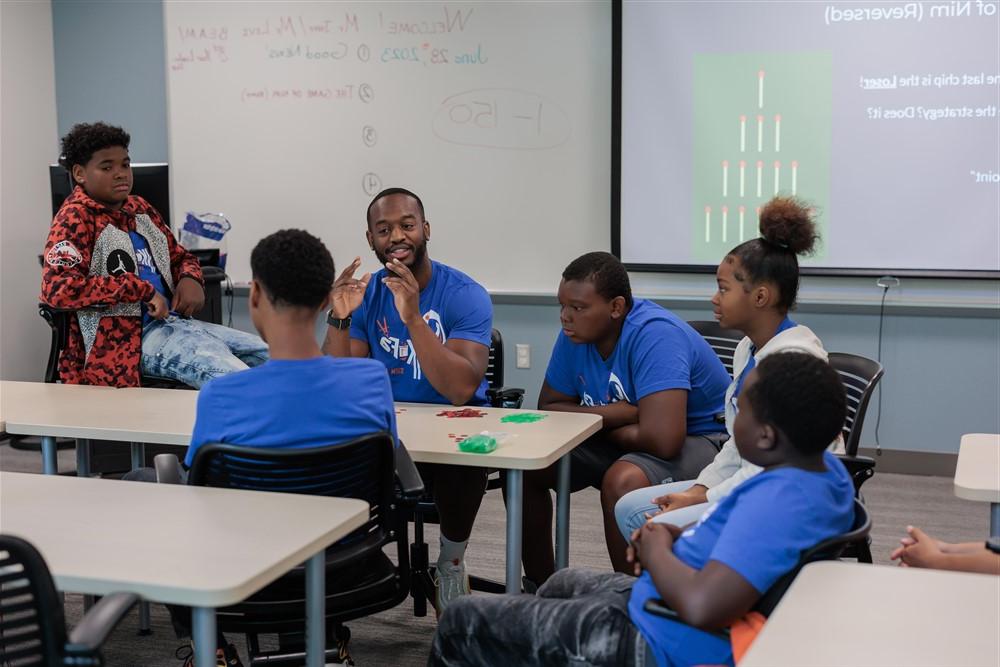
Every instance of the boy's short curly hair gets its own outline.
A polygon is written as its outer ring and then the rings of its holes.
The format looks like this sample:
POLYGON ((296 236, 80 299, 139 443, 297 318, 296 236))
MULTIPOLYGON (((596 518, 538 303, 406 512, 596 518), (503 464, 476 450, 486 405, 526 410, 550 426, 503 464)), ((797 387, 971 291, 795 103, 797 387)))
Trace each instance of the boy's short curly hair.
POLYGON ((96 151, 106 148, 118 146, 128 149, 130 142, 130 136, 123 128, 106 124, 102 122, 97 122, 90 124, 82 123, 74 125, 69 132, 61 139, 61 155, 58 163, 68 171, 72 171, 74 164, 86 165, 91 159, 96 151))
POLYGON ((747 390, 747 396, 757 422, 774 425, 787 436, 795 448, 804 453, 821 453, 842 430, 846 417, 846 395, 840 376, 827 362, 810 354, 790 351, 768 355, 756 366, 757 379, 747 390))
POLYGON ((629 279, 627 271, 618 258, 607 252, 596 251, 587 253, 573 260, 566 268, 562 274, 563 281, 588 281, 594 284, 595 291, 608 301, 620 296, 624 297, 627 309, 631 309, 633 302, 629 279))
POLYGON ((253 278, 258 281, 271 302, 276 305, 286 305, 318 309, 330 293, 335 279, 334 261, 329 251, 320 239, 303 230, 295 229, 285 229, 273 233, 259 241, 251 253, 251 267, 253 278))

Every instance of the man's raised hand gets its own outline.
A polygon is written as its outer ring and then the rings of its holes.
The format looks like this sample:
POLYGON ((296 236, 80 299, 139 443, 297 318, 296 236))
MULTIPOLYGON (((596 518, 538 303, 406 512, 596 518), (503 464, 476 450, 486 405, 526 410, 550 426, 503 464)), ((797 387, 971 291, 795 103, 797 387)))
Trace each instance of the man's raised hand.
POLYGON ((409 326, 421 319, 419 305, 420 287, 410 269, 397 259, 391 259, 386 263, 386 267, 391 273, 382 281, 393 294, 395 306, 403 323, 409 326))
POLYGON ((361 305, 368 284, 371 277, 370 271, 357 280, 354 275, 359 268, 361 263, 360 257, 356 257, 341 273, 334 283, 331 295, 331 308, 334 317, 341 319, 347 318, 361 305))

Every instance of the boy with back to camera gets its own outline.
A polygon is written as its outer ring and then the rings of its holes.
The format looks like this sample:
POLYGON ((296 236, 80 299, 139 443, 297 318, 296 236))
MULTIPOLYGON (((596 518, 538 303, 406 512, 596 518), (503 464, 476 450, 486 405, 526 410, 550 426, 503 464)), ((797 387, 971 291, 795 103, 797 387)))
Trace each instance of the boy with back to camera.
MULTIPOLYGON (((315 335, 316 318, 329 306, 331 288, 335 278, 334 263, 328 250, 319 239, 302 230, 284 229, 263 238, 251 253, 252 279, 249 298, 250 317, 256 329, 270 346, 271 358, 260 366, 212 380, 199 391, 195 425, 184 463, 189 469, 199 448, 205 444, 222 443, 256 447, 301 448, 328 446, 380 431, 388 431, 398 444, 394 406, 388 376, 382 363, 369 359, 335 358, 323 354, 315 335)), ((219 664, 234 667, 241 665, 235 649, 219 632, 217 648, 219 664)), ((186 609, 171 607, 176 629, 181 636, 190 633, 190 616, 186 609)), ((344 628, 336 634, 341 664, 353 664, 348 649, 349 632, 344 628)), ((148 468, 125 476, 129 479, 155 481, 155 473, 148 468)))
POLYGON ((826 448, 842 427, 846 412, 846 397, 838 374, 825 362, 809 354, 787 352, 767 356, 745 379, 734 427, 736 444, 742 457, 764 468, 761 473, 743 482, 686 529, 650 521, 633 534, 628 556, 640 578, 618 573, 599 573, 578 569, 559 570, 534 595, 457 599, 442 617, 432 647, 429 666, 516 664, 523 665, 576 664, 641 667, 653 659, 659 667, 734 664, 731 643, 707 632, 728 627, 746 616, 765 592, 796 565, 802 551, 850 529, 853 522, 854 485, 842 464, 826 448), (688 626, 651 614, 642 608, 649 598, 663 598, 688 626))
POLYGON ((197 388, 216 376, 258 365, 267 359, 267 347, 259 337, 233 329, 189 318, 204 306, 203 276, 197 259, 179 244, 158 212, 142 198, 131 194, 133 180, 129 152, 130 135, 121 128, 99 123, 75 125, 63 139, 60 163, 70 174, 76 187, 53 219, 45 247, 40 300, 55 308, 71 310, 69 340, 59 359, 59 375, 63 383, 139 387, 141 374, 176 380, 197 388))

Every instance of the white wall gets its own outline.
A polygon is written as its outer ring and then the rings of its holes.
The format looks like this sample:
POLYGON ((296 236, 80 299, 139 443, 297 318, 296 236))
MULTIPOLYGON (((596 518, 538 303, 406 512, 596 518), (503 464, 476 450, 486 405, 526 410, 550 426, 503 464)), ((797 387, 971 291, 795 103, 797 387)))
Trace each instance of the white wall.
POLYGON ((47 164, 58 154, 51 3, 47 0, 16 1, 4 0, 0 5, 0 348, 0 378, 7 380, 42 380, 49 342, 48 327, 37 314, 40 273, 37 257, 43 247, 51 215, 47 164))

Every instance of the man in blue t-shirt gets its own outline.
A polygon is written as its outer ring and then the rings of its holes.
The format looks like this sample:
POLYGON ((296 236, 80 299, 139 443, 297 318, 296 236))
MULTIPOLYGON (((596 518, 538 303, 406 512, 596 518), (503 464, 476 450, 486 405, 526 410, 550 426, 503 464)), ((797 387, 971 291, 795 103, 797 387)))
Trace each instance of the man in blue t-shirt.
MULTIPOLYGON (((702 337, 674 314, 652 302, 632 297, 627 271, 615 257, 606 252, 592 252, 575 259, 564 271, 558 294, 562 329, 555 344, 538 401, 539 409, 599 414, 603 419, 603 429, 571 452, 571 491, 590 486, 601 489, 606 541, 612 563, 617 571, 626 571, 625 542, 617 528, 613 507, 625 493, 659 482, 693 479, 717 454, 726 427, 715 418, 724 412, 724 395, 730 379, 718 357, 702 337)), ((551 540, 551 489, 556 488, 556 465, 524 474, 524 567, 527 578, 538 585, 555 572, 551 540)))
MULTIPOLYGON (((426 250, 431 231, 420 197, 402 188, 389 188, 375 196, 367 211, 367 241, 384 269, 355 278, 361 262, 359 257, 336 279, 324 351, 336 357, 371 357, 387 367, 395 401, 466 405, 487 405, 485 374, 492 329, 492 305, 485 289, 460 271, 431 260, 426 250)), ((419 469, 424 480, 431 483, 440 520, 441 544, 437 566, 436 608, 439 614, 453 598, 470 593, 463 557, 486 484, 486 468, 422 464, 419 469)))
POLYGON ((428 665, 436 666, 497 664, 538 665, 578 663, 599 666, 648 664, 650 654, 660 667, 734 664, 731 643, 708 631, 726 628, 749 613, 767 590, 796 566, 802 552, 831 537, 847 532, 852 527, 854 494, 850 476, 836 457, 824 450, 841 429, 846 413, 846 397, 838 375, 825 361, 801 352, 782 352, 766 357, 745 380, 735 424, 735 440, 741 456, 765 469, 760 474, 743 482, 687 529, 650 522, 635 532, 629 554, 638 580, 628 575, 566 569, 557 573, 532 596, 467 599, 456 602, 440 620, 428 665), (643 610, 646 599, 663 598, 684 623, 668 620, 643 610))

